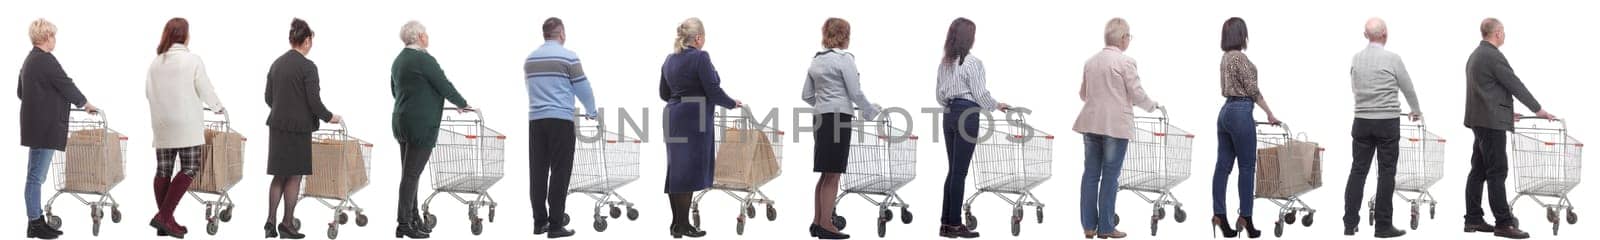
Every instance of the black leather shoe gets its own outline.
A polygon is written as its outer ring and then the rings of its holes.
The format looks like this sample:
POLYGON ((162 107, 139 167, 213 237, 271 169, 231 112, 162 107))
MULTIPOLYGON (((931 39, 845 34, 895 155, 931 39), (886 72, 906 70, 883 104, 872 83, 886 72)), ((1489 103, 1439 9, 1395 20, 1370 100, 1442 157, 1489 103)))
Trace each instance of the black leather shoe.
POLYGON ((694 227, 686 225, 672 225, 669 229, 671 235, 674 239, 685 237, 698 238, 706 236, 706 232, 694 227))
POLYGON ((1494 236, 1515 239, 1525 239, 1531 236, 1529 234, 1517 228, 1517 226, 1511 225, 1504 225, 1502 226, 1495 227, 1494 232, 1494 236))
POLYGON ((816 224, 812 224, 809 230, 812 237, 815 237, 821 239, 849 239, 850 235, 837 232, 832 232, 825 229, 816 224))
POLYGON ((963 225, 941 225, 939 236, 947 238, 975 238, 980 237, 980 234, 963 225))
POLYGON ((1343 235, 1346 236, 1354 236, 1358 231, 1358 227, 1353 225, 1351 226, 1347 226, 1344 228, 1343 235))
POLYGON ((572 236, 577 233, 573 230, 564 228, 550 225, 544 228, 545 234, 547 238, 552 239, 562 238, 572 236))
POLYGON ((537 235, 541 235, 545 233, 548 226, 548 223, 536 223, 534 227, 534 234, 537 235))
POLYGON ((306 238, 304 234, 298 232, 298 230, 284 224, 280 224, 276 227, 278 231, 279 238, 286 239, 301 239, 306 238))
POLYGON ((1406 231, 1392 227, 1388 227, 1384 228, 1378 228, 1374 233, 1374 237, 1379 238, 1391 238, 1398 237, 1406 235, 1406 231))
POLYGON ((265 234, 265 238, 276 238, 278 237, 278 233, 276 228, 276 224, 272 222, 269 222, 264 225, 265 234))
POLYGON ((28 238, 47 239, 56 239, 61 235, 54 232, 48 224, 42 218, 35 220, 29 221, 26 235, 28 238))
POLYGON ((410 222, 413 230, 421 231, 419 232, 427 233, 431 234, 433 229, 429 226, 427 226, 425 222, 420 218, 413 218, 410 222))
POLYGON ((397 238, 426 239, 429 238, 430 234, 419 230, 414 228, 411 224, 407 223, 405 224, 399 224, 396 229, 395 236, 397 238))
POLYGON ((1495 227, 1485 223, 1468 223, 1463 228, 1464 232, 1472 233, 1473 232, 1495 232, 1495 227))

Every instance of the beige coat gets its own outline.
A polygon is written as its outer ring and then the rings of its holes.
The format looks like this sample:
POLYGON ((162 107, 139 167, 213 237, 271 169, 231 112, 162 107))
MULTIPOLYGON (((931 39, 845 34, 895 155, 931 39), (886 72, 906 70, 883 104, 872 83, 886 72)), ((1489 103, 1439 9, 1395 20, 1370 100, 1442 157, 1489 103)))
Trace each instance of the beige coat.
POLYGON ((1142 88, 1135 60, 1123 54, 1121 49, 1109 46, 1086 62, 1083 73, 1083 78, 1079 96, 1085 103, 1073 127, 1074 131, 1086 134, 1098 134, 1123 139, 1130 139, 1132 135, 1133 113, 1131 109, 1136 106, 1148 111, 1153 111, 1159 104, 1147 96, 1142 88))
POLYGON ((192 53, 183 44, 175 44, 165 53, 157 56, 151 64, 147 78, 146 93, 148 100, 155 148, 180 148, 197 146, 205 144, 203 120, 206 113, 202 111, 207 105, 214 109, 224 109, 206 73, 205 66, 200 57, 192 53))

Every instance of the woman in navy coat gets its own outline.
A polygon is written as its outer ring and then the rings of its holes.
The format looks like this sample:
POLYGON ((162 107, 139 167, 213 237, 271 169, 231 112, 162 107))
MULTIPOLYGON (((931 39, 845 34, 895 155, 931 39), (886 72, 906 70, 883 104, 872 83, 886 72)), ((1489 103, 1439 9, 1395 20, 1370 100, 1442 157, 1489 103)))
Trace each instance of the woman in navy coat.
POLYGON ((665 187, 672 207, 673 217, 670 233, 675 239, 683 236, 702 237, 706 233, 690 225, 688 218, 693 193, 711 186, 714 175, 714 113, 712 105, 728 108, 741 107, 740 102, 729 97, 720 87, 720 77, 712 64, 708 53, 700 50, 704 45, 704 31, 701 21, 695 17, 684 21, 678 28, 674 51, 663 63, 660 87, 660 97, 667 102, 665 124, 667 135, 668 172, 665 187))

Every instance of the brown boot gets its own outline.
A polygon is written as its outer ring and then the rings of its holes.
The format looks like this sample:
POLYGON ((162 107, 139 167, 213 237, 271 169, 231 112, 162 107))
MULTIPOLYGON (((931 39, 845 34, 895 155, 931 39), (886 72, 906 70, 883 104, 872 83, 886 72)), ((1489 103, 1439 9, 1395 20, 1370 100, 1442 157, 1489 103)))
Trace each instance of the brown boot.
POLYGON ((192 182, 192 177, 185 174, 178 174, 172 180, 168 186, 164 199, 160 206, 159 222, 164 225, 168 233, 172 236, 178 238, 182 238, 187 232, 186 227, 177 223, 172 214, 177 205, 181 201, 192 182))

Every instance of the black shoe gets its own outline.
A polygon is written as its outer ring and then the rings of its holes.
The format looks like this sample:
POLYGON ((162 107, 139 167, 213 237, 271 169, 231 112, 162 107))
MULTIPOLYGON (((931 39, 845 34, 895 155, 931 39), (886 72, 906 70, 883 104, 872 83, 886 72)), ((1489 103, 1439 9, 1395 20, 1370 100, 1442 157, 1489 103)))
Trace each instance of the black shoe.
MULTIPOLYGON (((1213 229, 1217 230, 1213 232, 1213 238, 1216 237, 1215 233, 1219 230, 1224 238, 1233 238, 1237 236, 1237 232, 1234 227, 1229 226, 1229 223, 1225 220, 1227 215, 1220 214, 1216 214, 1212 219, 1213 229)), ((1086 235, 1086 238, 1092 235, 1093 231, 1089 231, 1090 234, 1086 235)))
POLYGON ((1374 233, 1375 238, 1391 238, 1403 236, 1407 233, 1406 231, 1391 227, 1385 228, 1378 228, 1374 233))
POLYGON ((269 222, 264 225, 265 234, 265 238, 276 238, 278 237, 278 233, 276 228, 276 224, 272 222, 269 222))
MULTIPOLYGON (((46 224, 48 230, 58 236, 63 235, 64 235, 64 232, 60 231, 59 226, 51 226, 48 224, 46 224)), ((45 218, 41 218, 42 221, 45 218)))
POLYGON ((29 221, 26 235, 28 238, 49 239, 55 239, 62 235, 53 231, 47 223, 42 218, 35 220, 29 221))
POLYGON ((424 222, 419 216, 418 218, 413 218, 410 222, 413 230, 421 231, 419 232, 427 233, 431 234, 433 229, 424 222))
POLYGON ((297 229, 294 229, 287 225, 280 224, 276 226, 280 238, 285 239, 303 239, 306 235, 299 233, 297 229))
POLYGON ((410 223, 399 224, 396 229, 395 236, 397 238, 426 239, 430 237, 430 233, 423 232, 417 229, 410 223))
POLYGON ((1485 223, 1468 223, 1463 228, 1464 232, 1472 233, 1473 232, 1495 232, 1495 227, 1485 223))
POLYGON ((976 238, 981 235, 977 232, 973 231, 965 225, 941 225, 939 236, 947 238, 976 238))
POLYGON ((674 239, 685 237, 697 238, 704 237, 707 233, 691 226, 685 225, 672 225, 669 229, 671 235, 674 239))
POLYGON ((536 223, 534 227, 534 234, 537 235, 541 235, 545 233, 548 226, 548 223, 536 223))
POLYGON ((1250 239, 1259 238, 1262 232, 1254 227, 1253 221, 1252 217, 1242 216, 1238 218, 1236 227, 1238 228, 1240 232, 1245 233, 1250 239))
POLYGON ((1495 227, 1494 232, 1494 236, 1515 239, 1525 239, 1531 236, 1529 234, 1517 228, 1517 226, 1511 225, 1505 225, 1501 226, 1495 227))
POLYGON ((550 239, 562 238, 572 236, 577 233, 573 230, 567 229, 560 227, 552 225, 547 225, 544 230, 546 237, 550 239))
POLYGON ((1349 225, 1344 228, 1344 230, 1343 234, 1346 236, 1353 236, 1358 232, 1358 227, 1355 225, 1349 225))
POLYGON ((834 232, 828 231, 820 226, 821 225, 813 224, 810 227, 810 235, 817 238, 822 239, 849 239, 850 235, 838 232, 834 232))

